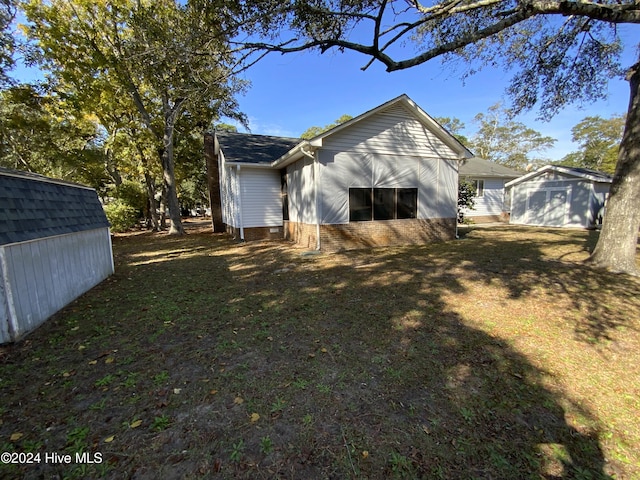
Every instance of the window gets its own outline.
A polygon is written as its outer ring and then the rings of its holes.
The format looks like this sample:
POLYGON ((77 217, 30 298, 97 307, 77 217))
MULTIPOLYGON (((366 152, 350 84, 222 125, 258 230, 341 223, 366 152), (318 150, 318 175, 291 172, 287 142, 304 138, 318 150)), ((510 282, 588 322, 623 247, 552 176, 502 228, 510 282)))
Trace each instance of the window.
POLYGON ((397 214, 396 218, 401 219, 417 218, 417 188, 405 188, 403 189, 397 189, 397 214))
POLYGON ((349 189, 349 221, 368 221, 372 220, 372 189, 354 188, 349 189))
POLYGON ((417 218, 417 188, 351 188, 349 191, 349 220, 353 222, 358 221, 387 220, 417 218))
POLYGON ((484 180, 473 180, 474 185, 476 190, 476 192, 475 196, 478 197, 483 197, 484 191, 484 180))

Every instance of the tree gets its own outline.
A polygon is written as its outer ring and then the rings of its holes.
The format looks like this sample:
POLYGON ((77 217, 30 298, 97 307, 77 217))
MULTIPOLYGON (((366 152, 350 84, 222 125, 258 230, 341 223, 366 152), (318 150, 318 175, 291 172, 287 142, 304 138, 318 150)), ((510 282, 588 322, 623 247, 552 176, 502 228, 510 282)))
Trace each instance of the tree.
POLYGON ((459 119, 455 117, 435 117, 434 119, 444 128, 452 135, 459 140, 462 144, 467 145, 469 144, 469 140, 466 136, 461 133, 465 128, 465 124, 459 119))
POLYGON ((545 136, 521 123, 511 119, 508 111, 501 108, 500 104, 496 104, 489 108, 488 114, 479 113, 475 116, 475 120, 479 125, 479 129, 470 142, 470 147, 479 157, 494 161, 514 169, 524 170, 531 166, 539 166, 545 163, 549 163, 548 159, 534 156, 536 152, 541 152, 553 146, 555 139, 545 136))
POLYGON ((126 97, 132 111, 136 112, 139 121, 152 135, 163 172, 163 179, 171 220, 170 234, 183 234, 175 175, 174 150, 176 125, 185 112, 207 109, 212 118, 222 115, 244 121, 233 96, 243 90, 245 83, 235 80, 229 67, 235 61, 226 44, 226 33, 205 23, 200 11, 189 2, 185 4, 172 0, 150 1, 116 0, 108 2, 95 2, 91 0, 53 0, 47 3, 31 0, 25 8, 30 24, 28 32, 31 39, 35 40, 42 51, 41 64, 59 77, 61 83, 89 104, 101 96, 126 97))
POLYGON ((14 60, 13 56, 15 48, 15 41, 10 29, 16 13, 16 9, 13 0, 0 0, 0 86, 7 86, 10 82, 8 72, 14 65, 14 60))
POLYGON ((347 114, 344 114, 332 123, 324 126, 324 127, 313 126, 304 131, 300 136, 303 139, 309 139, 313 138, 318 135, 352 119, 353 117, 347 114))
MULTIPOLYGON (((640 23, 640 3, 634 0, 593 2, 585 0, 438 0, 423 3, 419 0, 355 0, 351 1, 319 0, 312 2, 276 2, 272 0, 245 0, 243 13, 248 26, 253 27, 257 21, 264 41, 243 43, 248 48, 258 48, 286 53, 315 48, 323 52, 333 48, 360 52, 369 58, 363 69, 378 61, 390 72, 414 67, 436 58, 466 65, 465 77, 486 66, 495 67, 501 66, 514 72, 507 91, 512 101, 514 114, 538 105, 542 118, 548 118, 570 103, 595 100, 606 96, 608 80, 623 73, 618 61, 623 47, 617 25, 640 23), (283 39, 280 32, 292 35, 283 39)), ((627 77, 631 88, 629 108, 603 227, 597 246, 590 258, 595 266, 639 275, 635 255, 640 219, 640 126, 638 92, 640 69, 640 61, 628 69, 627 77)))
POLYGON ((625 119, 623 115, 615 115, 608 119, 597 116, 588 116, 572 128, 572 140, 580 144, 580 150, 566 155, 559 164, 567 166, 584 167, 612 174, 614 173, 620 143, 623 135, 625 119))
POLYGON ((15 85, 0 92, 0 165, 11 168, 33 172, 86 184, 100 190, 105 184, 101 144, 102 138, 97 121, 89 116, 63 105, 59 98, 41 93, 35 85, 15 85))

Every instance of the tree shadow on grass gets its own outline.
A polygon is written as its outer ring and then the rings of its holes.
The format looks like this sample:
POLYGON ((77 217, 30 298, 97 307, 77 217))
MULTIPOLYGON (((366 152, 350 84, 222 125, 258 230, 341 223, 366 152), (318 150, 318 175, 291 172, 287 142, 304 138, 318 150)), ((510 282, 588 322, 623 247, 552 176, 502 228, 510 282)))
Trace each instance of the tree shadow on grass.
MULTIPOLYGON (((544 272, 545 254, 531 242, 517 272, 512 270, 515 253, 505 241, 480 239, 473 252, 495 249, 489 258, 471 255, 463 242, 415 248, 369 250, 301 258, 299 251, 275 243, 237 246, 206 234, 171 241, 173 254, 158 254, 167 244, 114 245, 121 252, 115 278, 86 295, 29 338, 30 343, 13 346, 0 377, 18 373, 27 385, 15 381, 3 394, 6 411, 0 433, 4 439, 17 431, 28 433, 11 447, 23 451, 38 440, 50 450, 68 451, 71 433, 88 427, 85 448, 104 453, 106 478, 418 478, 548 478, 609 478, 601 446, 598 420, 589 412, 545 386, 550 373, 535 365, 509 343, 473 326, 452 308, 446 297, 469 293, 469 282, 501 282, 513 298, 533 294, 532 281, 538 278, 550 289, 558 277, 544 272), (579 429, 566 420, 567 408, 582 418, 579 429), (139 418, 142 426, 130 427, 139 418)), ((72 476, 71 466, 43 465, 18 471, 30 479, 51 473, 72 476)), ((560 272, 562 283, 580 278, 560 272)))

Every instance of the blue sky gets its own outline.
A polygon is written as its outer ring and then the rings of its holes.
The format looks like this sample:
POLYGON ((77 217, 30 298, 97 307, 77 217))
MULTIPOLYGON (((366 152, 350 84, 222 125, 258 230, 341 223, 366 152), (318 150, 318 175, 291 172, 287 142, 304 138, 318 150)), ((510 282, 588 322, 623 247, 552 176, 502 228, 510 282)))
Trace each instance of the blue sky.
MULTIPOLYGON (((269 55, 245 72, 243 77, 251 81, 251 86, 244 96, 239 97, 240 109, 248 117, 251 133, 258 134, 297 137, 310 126, 323 126, 331 123, 344 114, 356 116, 404 93, 414 100, 420 107, 433 117, 457 117, 467 126, 462 133, 471 138, 476 129, 473 118, 498 102, 509 103, 504 91, 511 77, 501 69, 485 69, 464 81, 460 80, 463 70, 454 71, 448 66, 443 67, 437 59, 403 71, 388 73, 380 63, 374 63, 365 71, 361 70, 369 58, 354 52, 341 53, 331 50, 322 55, 313 51, 283 55, 275 53, 269 55)), ((535 110, 515 119, 542 133, 557 139, 555 146, 543 154, 548 158, 556 161, 578 148, 571 141, 571 128, 588 115, 598 115, 607 118, 614 114, 626 113, 628 103, 628 83, 622 79, 610 80, 608 99, 596 103, 569 106, 548 122, 539 121, 535 110)), ((626 48, 621 62, 624 67, 631 66, 638 58, 636 51, 640 28, 634 25, 624 25, 618 30, 626 48)), ((39 71, 19 68, 13 74, 20 81, 32 81, 39 76, 39 71)), ((238 126, 240 132, 246 130, 238 126)))
MULTIPOLYGON (((445 69, 437 60, 403 71, 387 73, 381 64, 373 64, 365 72, 360 70, 369 60, 362 55, 352 52, 341 53, 330 51, 322 55, 315 52, 288 54, 271 54, 246 72, 245 77, 253 83, 245 96, 239 98, 241 110, 248 116, 252 133, 259 134, 297 137, 310 126, 325 126, 344 114, 358 115, 404 93, 414 100, 421 108, 433 117, 457 117, 466 124, 465 134, 470 137, 475 131, 474 116, 500 101, 507 102, 505 90, 511 75, 499 69, 486 69, 462 82, 460 78, 462 72, 445 69)), ((607 118, 612 115, 626 112, 628 104, 628 83, 621 78, 610 81, 608 99, 593 104, 573 105, 563 110, 549 122, 537 121, 537 111, 518 116, 517 120, 544 134, 557 139, 555 147, 545 153, 549 159, 558 160, 578 147, 571 142, 571 128, 588 115, 598 115, 607 118)), ((626 50, 621 63, 625 68, 636 62, 635 50, 639 31, 637 26, 625 26, 621 33, 626 50)))

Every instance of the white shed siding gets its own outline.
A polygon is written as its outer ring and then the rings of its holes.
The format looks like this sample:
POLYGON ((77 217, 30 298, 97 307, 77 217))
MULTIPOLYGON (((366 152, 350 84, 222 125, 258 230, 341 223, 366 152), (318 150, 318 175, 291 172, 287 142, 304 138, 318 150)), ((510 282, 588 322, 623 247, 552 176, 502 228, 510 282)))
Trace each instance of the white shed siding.
POLYGON ((475 205, 473 210, 465 209, 465 216, 469 217, 480 216, 491 216, 500 215, 504 210, 504 185, 505 181, 502 179, 498 179, 484 178, 484 185, 483 196, 475 198, 475 205))
POLYGON ((281 184, 279 171, 274 170, 247 168, 241 168, 240 175, 240 179, 242 214, 242 219, 243 227, 256 227, 283 226, 282 211, 281 184))
POLYGON ((45 238, 0 247, 0 263, 2 286, 0 287, 2 312, 0 312, 0 320, 4 323, 0 329, 0 342, 14 341, 35 328, 60 309, 113 273, 113 264, 109 228, 104 228, 45 238))
POLYGON ((457 154, 401 105, 396 105, 383 111, 364 119, 350 127, 325 137, 323 146, 334 151, 360 151, 375 152, 379 154, 404 155, 412 155, 424 157, 457 158, 457 154))

